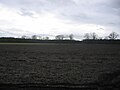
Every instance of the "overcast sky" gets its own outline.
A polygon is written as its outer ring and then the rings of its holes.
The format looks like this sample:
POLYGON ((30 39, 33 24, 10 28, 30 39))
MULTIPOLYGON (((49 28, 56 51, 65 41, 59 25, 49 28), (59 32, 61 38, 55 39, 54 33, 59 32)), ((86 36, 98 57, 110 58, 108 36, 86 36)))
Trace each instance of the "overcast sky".
POLYGON ((52 35, 65 34, 69 34, 73 33, 76 38, 83 38, 81 37, 85 34, 83 33, 96 32, 100 37, 103 36, 108 35, 109 33, 113 31, 119 33, 120 35, 120 0, 0 0, 0 31, 12 32, 16 33, 18 35, 26 34, 27 31, 39 34, 48 34, 52 35))

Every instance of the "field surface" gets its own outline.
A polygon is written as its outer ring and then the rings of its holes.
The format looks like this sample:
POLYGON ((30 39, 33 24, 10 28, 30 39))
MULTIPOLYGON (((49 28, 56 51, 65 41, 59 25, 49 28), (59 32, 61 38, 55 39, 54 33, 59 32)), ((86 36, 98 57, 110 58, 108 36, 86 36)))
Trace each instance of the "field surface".
POLYGON ((48 84, 80 84, 93 83, 95 82, 105 84, 112 83, 116 83, 120 82, 120 46, 116 44, 53 44, 31 44, 11 44, 7 43, 7 44, 2 43, 1 45, 0 43, 0 82, 1 84, 5 83, 6 84, 10 83, 15 84, 33 83, 48 84))

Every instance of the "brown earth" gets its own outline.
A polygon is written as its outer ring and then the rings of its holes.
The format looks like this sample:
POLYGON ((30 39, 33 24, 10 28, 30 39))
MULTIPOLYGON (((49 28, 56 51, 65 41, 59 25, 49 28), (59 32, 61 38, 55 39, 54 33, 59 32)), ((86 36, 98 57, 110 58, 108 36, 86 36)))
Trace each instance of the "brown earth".
POLYGON ((15 84, 35 83, 40 84, 80 84, 93 83, 95 82, 105 84, 118 83, 120 80, 120 46, 115 44, 64 44, 46 44, 42 43, 44 44, 0 44, 0 83, 3 84, 1 83, 10 84, 8 83, 15 84))

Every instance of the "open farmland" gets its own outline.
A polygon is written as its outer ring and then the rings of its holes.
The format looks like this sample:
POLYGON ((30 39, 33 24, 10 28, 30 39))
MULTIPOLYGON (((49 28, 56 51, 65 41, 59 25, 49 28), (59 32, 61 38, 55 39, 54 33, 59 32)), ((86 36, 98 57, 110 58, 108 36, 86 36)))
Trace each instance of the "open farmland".
POLYGON ((65 44, 51 44, 53 43, 45 44, 6 44, 2 43, 1 45, 0 43, 0 83, 5 83, 19 84, 30 83, 51 84, 82 84, 98 82, 103 83, 115 83, 120 81, 120 46, 116 44, 65 44))

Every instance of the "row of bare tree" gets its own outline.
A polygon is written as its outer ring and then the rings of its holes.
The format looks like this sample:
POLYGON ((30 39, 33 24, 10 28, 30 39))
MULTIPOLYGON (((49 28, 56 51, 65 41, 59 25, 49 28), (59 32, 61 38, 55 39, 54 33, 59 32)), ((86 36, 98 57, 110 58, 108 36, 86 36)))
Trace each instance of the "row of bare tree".
POLYGON ((59 35, 55 36, 55 39, 58 40, 73 40, 74 39, 74 35, 72 34, 68 35, 59 35))
POLYGON ((101 39, 110 39, 114 40, 118 38, 119 34, 115 32, 110 33, 108 36, 104 37, 100 37, 94 32, 92 33, 85 33, 84 38, 87 39, 94 39, 92 40, 101 39))
MULTIPOLYGON (((100 37, 94 32, 92 33, 85 33, 84 35, 84 39, 88 39, 86 40, 91 39, 95 40, 98 39, 110 39, 114 40, 118 38, 119 34, 115 32, 110 33, 108 36, 104 37, 100 37)), ((68 35, 59 35, 55 36, 55 40, 74 40, 74 35, 72 34, 68 35)), ((25 35, 24 35, 20 38, 27 39, 34 39, 45 40, 49 40, 49 37, 48 36, 44 37, 39 36, 37 35, 33 35, 30 37, 29 37, 25 35)))
MULTIPOLYGON (((38 35, 32 35, 31 37, 29 36, 24 35, 20 38, 25 39, 34 39, 45 40, 49 40, 49 37, 47 36, 43 37, 38 35)), ((68 35, 59 35, 55 36, 55 40, 73 40, 74 35, 72 34, 68 35)))
POLYGON ((32 35, 31 37, 29 36, 24 35, 20 38, 25 39, 34 39, 45 40, 49 40, 49 37, 48 36, 42 37, 38 35, 32 35))

